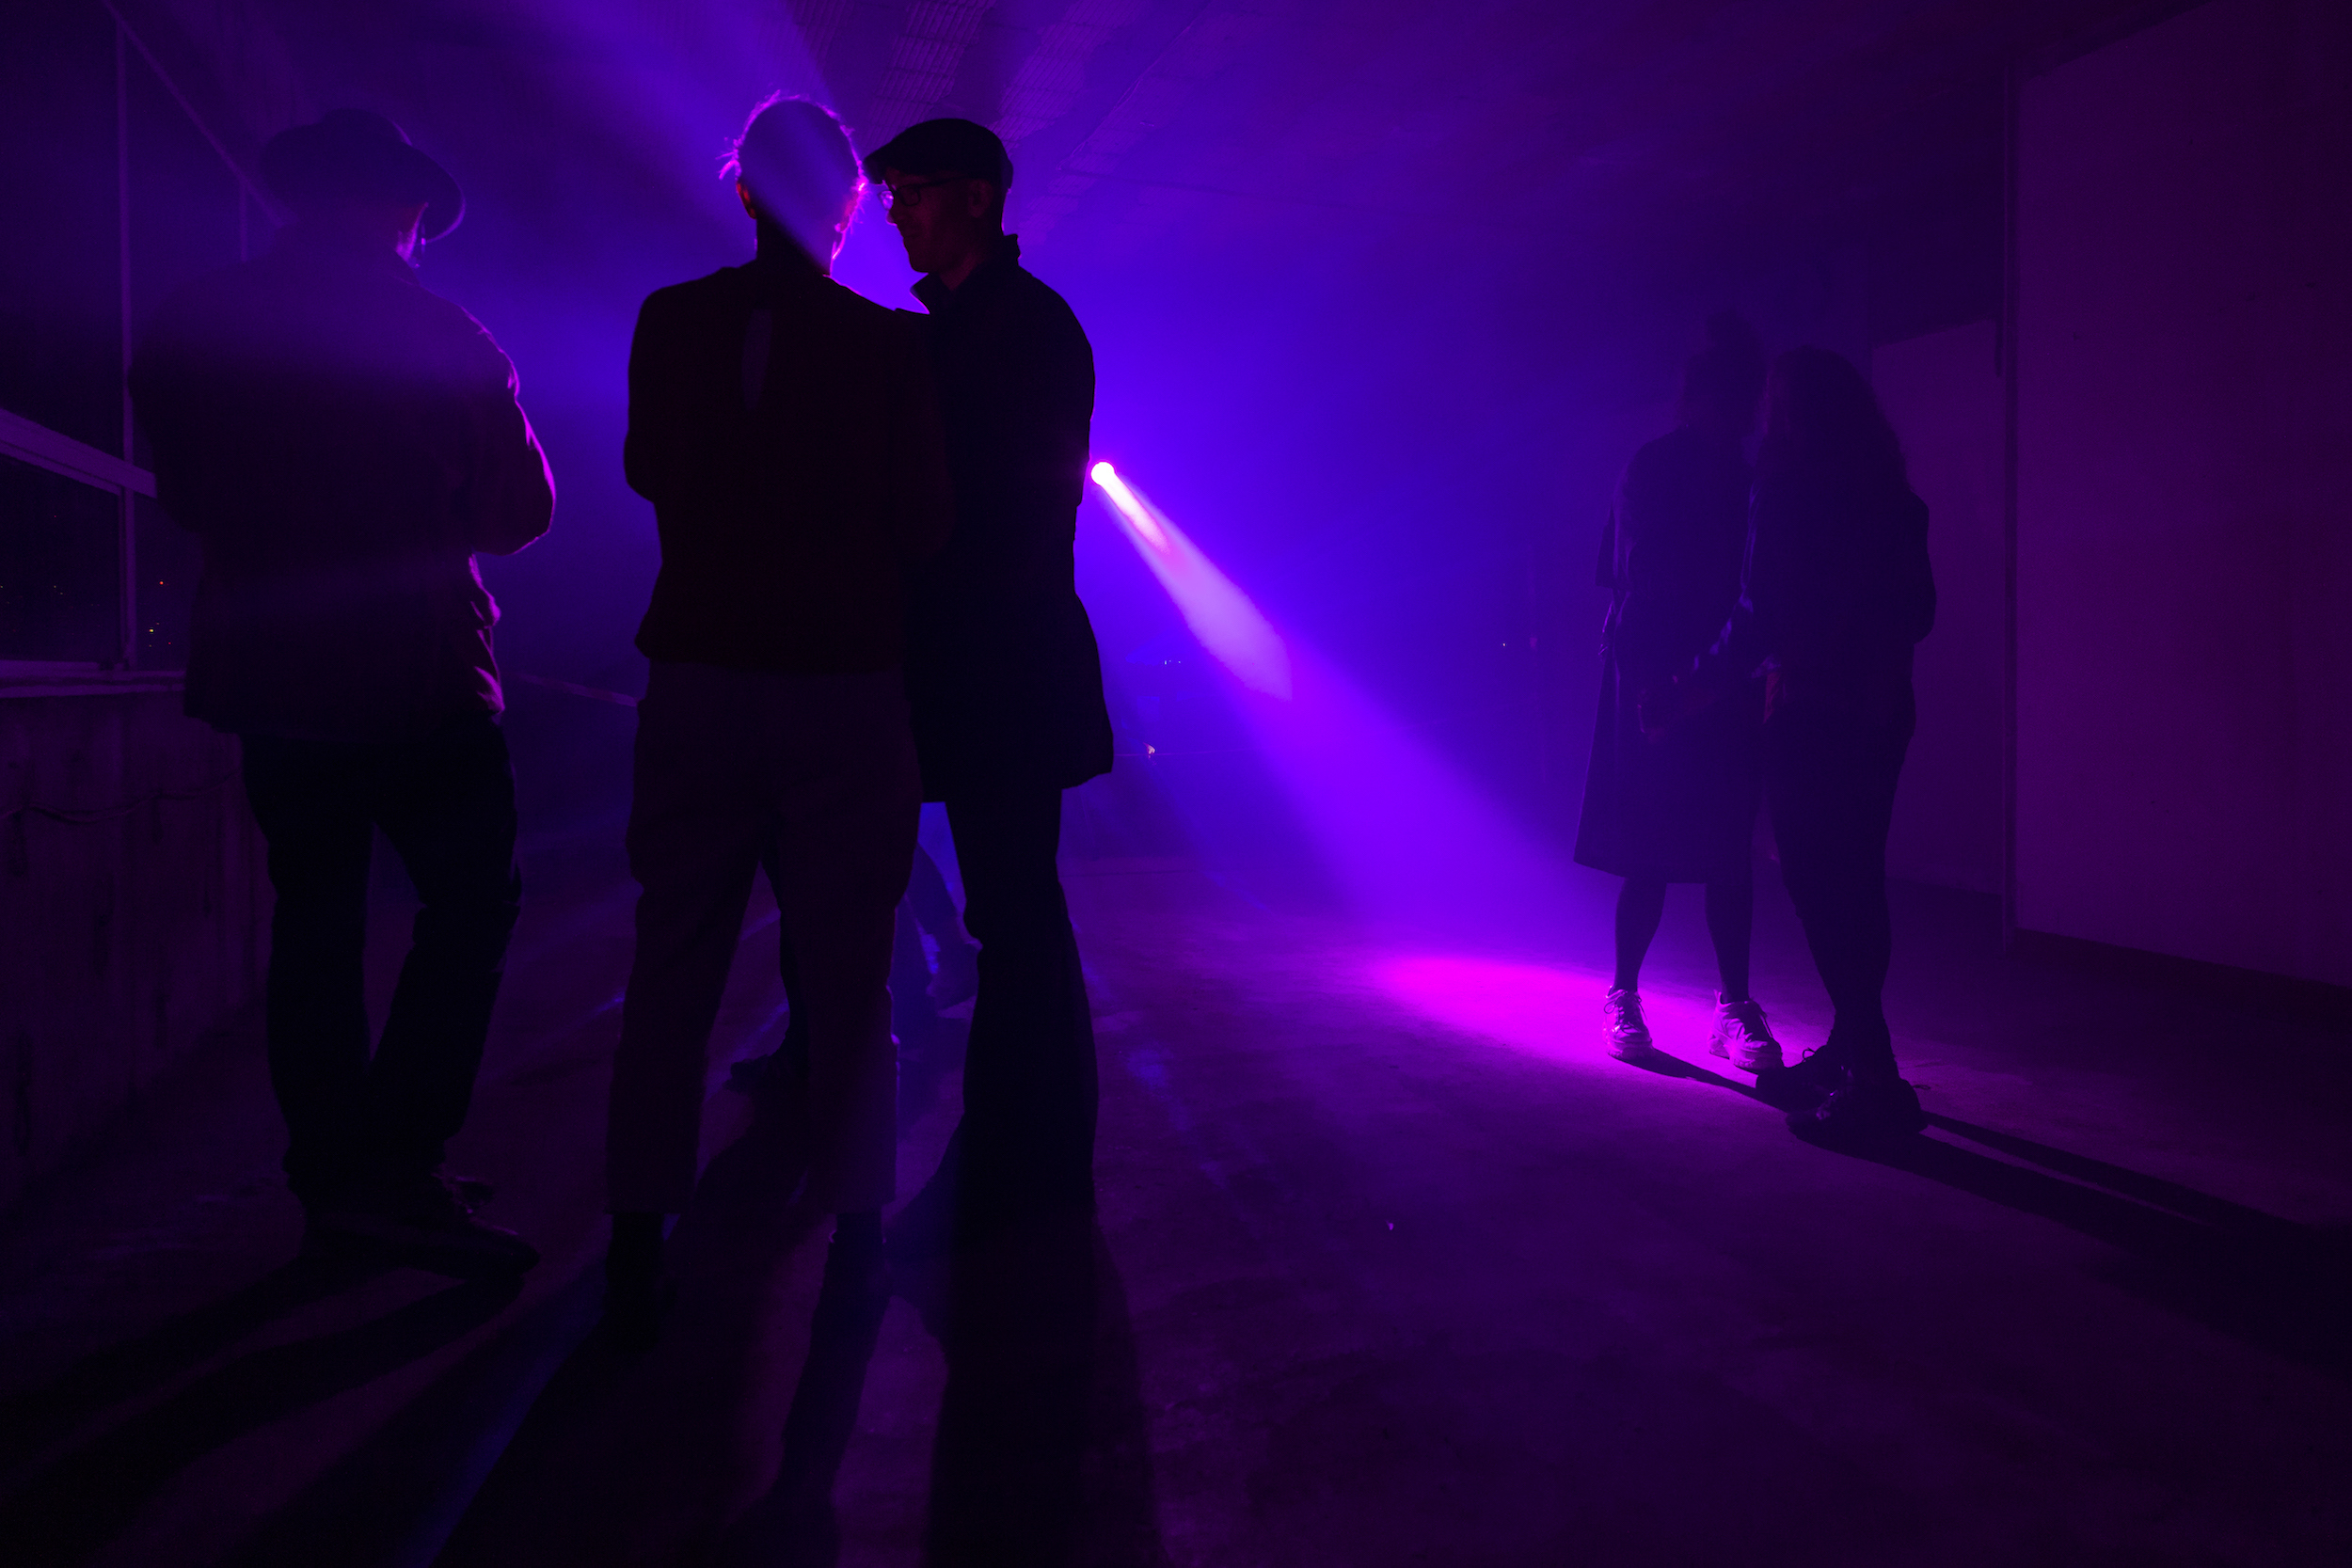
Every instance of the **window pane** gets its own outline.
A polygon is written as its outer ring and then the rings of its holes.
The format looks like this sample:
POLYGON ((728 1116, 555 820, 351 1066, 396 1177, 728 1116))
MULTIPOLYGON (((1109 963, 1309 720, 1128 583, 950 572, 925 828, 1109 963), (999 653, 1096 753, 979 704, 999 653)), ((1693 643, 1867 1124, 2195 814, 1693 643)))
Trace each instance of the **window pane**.
POLYGON ((0 659, 114 664, 120 657, 119 496, 11 458, 0 457, 0 659))
MULTIPOLYGON (((132 313, 134 342, 146 330, 165 298, 192 279, 240 260, 239 185, 234 176, 142 58, 133 55, 127 72, 132 313)), ((135 461, 151 467, 152 460, 135 422, 135 461)))
POLYGON ((201 568, 201 547, 195 534, 172 521, 154 499, 144 496, 134 496, 135 562, 136 570, 137 664, 143 670, 183 671, 187 665, 187 636, 194 593, 201 568))
POLYGON ((0 191, 8 192, 10 233, 0 248, 0 406, 114 454, 122 451, 114 27, 103 8, 86 0, 10 0, 0 11, 0 191))

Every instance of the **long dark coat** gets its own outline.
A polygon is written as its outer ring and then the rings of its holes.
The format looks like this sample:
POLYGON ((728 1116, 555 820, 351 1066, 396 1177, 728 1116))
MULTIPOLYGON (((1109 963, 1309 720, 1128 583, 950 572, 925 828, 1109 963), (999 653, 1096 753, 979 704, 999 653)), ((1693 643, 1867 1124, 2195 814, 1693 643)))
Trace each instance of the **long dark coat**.
POLYGON ((939 800, 1011 788, 1066 788, 1111 769, 1112 742, 1096 640, 1074 586, 1074 527, 1085 483, 1095 381, 1090 347, 1075 315, 1058 294, 1018 264, 1018 242, 1007 235, 996 253, 952 291, 928 277, 914 291, 930 310, 930 341, 956 506, 956 526, 946 547, 909 577, 907 685, 927 799, 939 800))
POLYGON ((1750 471, 1738 448, 1685 427, 1642 447, 1627 467, 1602 542, 1597 582, 1613 594, 1603 638, 1601 691, 1575 854, 1579 863, 1614 875, 1704 882, 1735 871, 1747 858, 1759 795, 1758 697, 1754 682, 1655 740, 1643 736, 1637 713, 1641 693, 1686 671, 1712 644, 1739 599, 1747 533, 1750 471))

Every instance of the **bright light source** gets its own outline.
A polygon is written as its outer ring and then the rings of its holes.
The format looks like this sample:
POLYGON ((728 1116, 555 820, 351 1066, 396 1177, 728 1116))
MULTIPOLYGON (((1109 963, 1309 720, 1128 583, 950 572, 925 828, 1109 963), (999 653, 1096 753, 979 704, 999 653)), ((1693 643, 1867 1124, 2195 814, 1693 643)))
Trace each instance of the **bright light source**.
POLYGON ((1108 462, 1098 462, 1089 472, 1149 566, 1170 595, 1196 639, 1248 689, 1287 701, 1292 695, 1291 665, 1284 644, 1252 603, 1170 522, 1122 479, 1108 462))
POLYGON ((1164 554, 1170 553, 1171 547, 1166 532, 1144 505, 1107 461, 1100 461, 1090 469, 1090 477, 1104 489, 1136 533, 1154 549, 1164 554))

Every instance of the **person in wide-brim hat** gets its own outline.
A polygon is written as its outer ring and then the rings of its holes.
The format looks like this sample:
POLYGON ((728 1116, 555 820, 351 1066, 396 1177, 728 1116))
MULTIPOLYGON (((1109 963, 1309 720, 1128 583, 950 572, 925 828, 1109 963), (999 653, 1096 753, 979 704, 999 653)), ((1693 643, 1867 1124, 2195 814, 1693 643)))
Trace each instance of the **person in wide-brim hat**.
POLYGON ((269 189, 299 215, 340 203, 354 201, 412 202, 424 204, 417 238, 427 243, 443 238, 460 223, 465 210, 464 197, 454 179, 434 159, 414 146, 397 124, 382 115, 360 109, 337 109, 314 124, 291 128, 273 136, 262 149, 259 169, 269 189))

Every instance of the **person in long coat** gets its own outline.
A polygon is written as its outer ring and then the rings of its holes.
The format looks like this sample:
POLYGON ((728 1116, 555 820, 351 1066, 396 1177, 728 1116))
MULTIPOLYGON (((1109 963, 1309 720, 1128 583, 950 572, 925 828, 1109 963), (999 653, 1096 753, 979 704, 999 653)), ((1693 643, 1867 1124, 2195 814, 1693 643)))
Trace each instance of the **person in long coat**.
POLYGON ((1786 883, 1835 1012, 1827 1043, 1795 1065, 1758 1072, 1758 1090, 1790 1108, 1791 1129, 1810 1138, 1855 1139, 1913 1133, 1925 1124, 1915 1091, 1900 1078, 1882 998, 1892 949, 1884 857, 1899 771, 1915 724, 1913 649, 1933 627, 1937 601, 1928 550, 1928 509, 1908 483, 1899 444, 1867 380, 1834 351, 1809 347, 1788 351, 1772 367, 1740 600, 1718 640, 1671 698, 1658 702, 1651 727, 1694 712, 1698 723, 1765 671, 1764 785, 1786 883))
POLYGON ((1746 1071, 1781 1063, 1780 1048, 1749 989, 1753 888, 1751 841, 1761 785, 1756 692, 1736 693, 1667 734, 1645 737, 1639 713, 1644 693, 1669 687, 1715 639, 1738 599, 1747 529, 1750 473, 1742 444, 1754 429, 1766 362, 1754 328, 1727 312, 1708 322, 1707 345, 1685 365, 1678 428, 1639 449, 1626 468, 1602 541, 1597 581, 1613 594, 1603 637, 1601 692, 1575 853, 1578 863, 1624 878, 1614 917, 1614 969, 1604 1003, 1604 1042, 1613 1055, 1630 1060, 1655 1048, 1639 995, 1639 974, 1662 915, 1668 883, 1704 883, 1706 919, 1717 962, 1720 992, 1708 1049, 1746 1071))
POLYGON ((912 264, 925 275, 913 291, 925 306, 958 520, 946 549, 910 574, 906 682, 927 800, 944 801, 966 896, 964 925, 981 947, 963 1081, 964 1113, 932 1191, 953 1195, 955 1223, 967 1231, 1028 1215, 1082 1212, 1093 1203, 1092 1162, 1099 1098, 1095 1046, 1080 958, 1057 866, 1063 791, 1112 768, 1112 741, 1095 636, 1074 585, 1074 530, 1087 470, 1095 379, 1090 345, 1074 313, 1057 293, 1021 265, 1019 241, 1001 228, 1012 166, 998 137, 971 120, 921 121, 866 155, 912 264))

